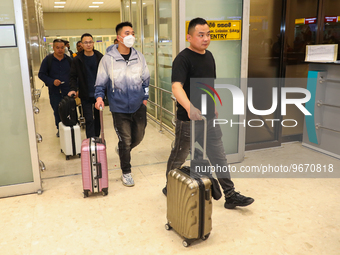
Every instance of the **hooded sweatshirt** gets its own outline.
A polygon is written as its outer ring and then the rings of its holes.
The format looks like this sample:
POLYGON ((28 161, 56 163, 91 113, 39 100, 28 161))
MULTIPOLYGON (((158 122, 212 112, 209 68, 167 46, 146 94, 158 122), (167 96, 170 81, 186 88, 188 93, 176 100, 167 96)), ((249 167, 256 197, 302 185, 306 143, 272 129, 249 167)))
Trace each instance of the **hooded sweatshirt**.
POLYGON ((129 60, 126 61, 118 51, 118 45, 112 45, 107 48, 106 53, 100 61, 95 86, 95 98, 100 97, 104 99, 105 91, 107 91, 107 95, 111 112, 124 113, 133 113, 137 111, 145 100, 149 99, 149 87, 150 75, 144 56, 131 46, 131 54, 129 60))

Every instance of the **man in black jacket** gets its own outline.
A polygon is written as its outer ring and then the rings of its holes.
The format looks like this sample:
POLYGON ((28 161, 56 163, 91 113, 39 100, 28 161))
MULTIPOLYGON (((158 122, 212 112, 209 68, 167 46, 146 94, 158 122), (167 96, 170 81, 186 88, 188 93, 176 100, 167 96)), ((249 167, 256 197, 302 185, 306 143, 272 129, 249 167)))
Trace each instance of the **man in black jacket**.
POLYGON ((38 76, 46 85, 48 87, 49 93, 50 104, 54 112, 55 124, 58 130, 56 136, 59 137, 59 126, 60 118, 59 114, 58 109, 59 104, 63 97, 66 96, 70 89, 69 80, 71 61, 72 61, 69 57, 65 55, 65 44, 63 40, 59 39, 55 39, 53 42, 53 47, 54 53, 51 54, 45 57, 41 64, 38 76))
POLYGON ((100 126, 99 111, 93 107, 96 101, 94 97, 94 87, 96 79, 98 67, 100 61, 103 56, 100 52, 94 49, 94 43, 93 38, 91 34, 86 33, 81 36, 81 42, 84 50, 78 53, 76 57, 73 59, 70 74, 70 91, 68 94, 70 97, 73 94, 78 95, 81 100, 84 115, 86 123, 86 134, 87 138, 94 137, 94 136, 99 137, 100 133, 100 126))

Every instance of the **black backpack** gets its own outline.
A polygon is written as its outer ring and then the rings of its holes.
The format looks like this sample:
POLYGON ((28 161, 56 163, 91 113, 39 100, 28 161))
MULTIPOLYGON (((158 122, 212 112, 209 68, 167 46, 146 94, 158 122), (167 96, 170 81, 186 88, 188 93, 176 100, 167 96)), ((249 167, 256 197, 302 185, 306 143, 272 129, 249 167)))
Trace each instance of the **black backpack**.
POLYGON ((60 118, 62 122, 65 126, 73 126, 77 124, 78 120, 76 108, 76 103, 74 97, 75 96, 69 97, 70 96, 65 96, 61 101, 59 104, 59 106, 58 110, 60 118))

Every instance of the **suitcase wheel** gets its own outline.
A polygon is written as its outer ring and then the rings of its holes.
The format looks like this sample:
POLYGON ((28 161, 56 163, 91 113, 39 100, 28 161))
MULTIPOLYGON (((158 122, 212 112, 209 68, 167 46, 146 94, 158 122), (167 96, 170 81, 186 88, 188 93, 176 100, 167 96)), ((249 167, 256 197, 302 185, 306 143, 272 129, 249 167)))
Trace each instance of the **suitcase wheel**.
POLYGON ((61 153, 63 153, 63 150, 61 148, 61 153))
POLYGON ((109 195, 108 194, 108 188, 103 188, 102 191, 103 196, 109 195))
POLYGON ((66 156, 66 160, 69 160, 70 158, 70 156, 66 156))
POLYGON ((208 239, 210 235, 210 233, 208 233, 208 234, 202 237, 201 239, 204 240, 208 239))
POLYGON ((79 158, 81 158, 81 153, 78 154, 79 158))
POLYGON ((165 229, 169 231, 170 230, 173 228, 167 223, 166 225, 165 223, 165 229))
POLYGON ((189 245, 193 242, 192 241, 186 240, 185 239, 182 243, 184 247, 186 247, 191 246, 189 245))
POLYGON ((84 198, 88 197, 89 195, 89 190, 84 190, 84 198))

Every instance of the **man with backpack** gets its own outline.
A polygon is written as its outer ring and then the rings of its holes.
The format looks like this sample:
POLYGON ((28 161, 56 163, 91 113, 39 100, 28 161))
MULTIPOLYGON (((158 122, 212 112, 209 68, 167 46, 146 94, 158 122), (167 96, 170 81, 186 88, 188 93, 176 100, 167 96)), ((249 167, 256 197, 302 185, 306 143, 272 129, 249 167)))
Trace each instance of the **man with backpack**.
POLYGON ((63 40, 59 39, 55 39, 53 42, 53 47, 54 53, 51 54, 45 57, 41 64, 38 76, 46 85, 48 87, 49 93, 50 104, 54 112, 55 124, 58 130, 56 136, 59 137, 59 131, 58 126, 60 121, 60 117, 58 112, 58 108, 59 104, 63 97, 67 95, 70 90, 69 81, 70 70, 72 61, 71 58, 65 55, 65 44, 63 40))

